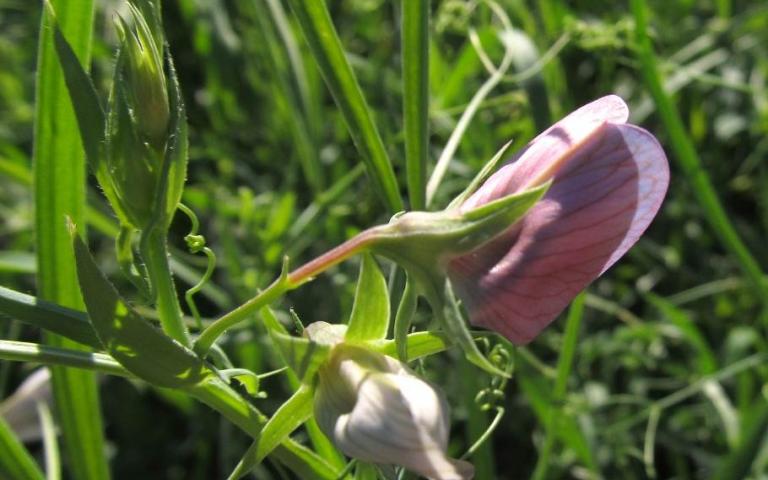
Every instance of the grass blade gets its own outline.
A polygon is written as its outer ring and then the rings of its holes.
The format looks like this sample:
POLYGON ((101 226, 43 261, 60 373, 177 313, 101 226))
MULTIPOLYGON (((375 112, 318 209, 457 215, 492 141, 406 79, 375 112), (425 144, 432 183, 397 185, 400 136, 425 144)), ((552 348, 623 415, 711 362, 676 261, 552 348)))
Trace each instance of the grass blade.
POLYGON ((347 59, 324 0, 290 0, 289 2, 302 29, 308 44, 329 89, 344 118, 356 147, 361 154, 374 187, 391 213, 401 211, 403 206, 392 165, 380 135, 353 71, 347 59))
POLYGON ((768 404, 764 402, 760 402, 755 408, 750 421, 749 426, 739 445, 724 458, 718 469, 713 477, 718 480, 735 480, 748 477, 754 462, 763 446, 768 438, 768 404))
POLYGON ((635 31, 636 53, 641 66, 641 71, 647 87, 657 107, 660 118, 667 131, 674 154, 672 157, 683 171, 693 187, 696 197, 713 229, 726 249, 735 256, 746 276, 750 279, 757 295, 763 303, 764 308, 768 309, 768 285, 764 282, 761 268, 741 239, 730 221, 705 170, 681 119, 680 115, 675 104, 663 88, 663 82, 651 41, 647 33, 647 6, 644 0, 632 0, 631 4, 635 21, 635 31))
POLYGON ((0 449, 3 453, 0 457, 0 477, 5 478, 10 478, 36 480, 43 480, 45 477, 37 464, 15 435, 3 418, 0 415, 0 449))
MULTIPOLYGON (((535 480, 542 480, 547 478, 547 471, 550 464, 550 458, 557 437, 562 436, 564 423, 572 421, 562 411, 567 391, 567 382, 572 369, 584 307, 585 293, 581 292, 574 300, 568 313, 562 349, 558 361, 557 372, 550 409, 546 423, 546 437, 532 477, 535 480)), ((595 469, 591 459, 591 455, 586 455, 590 460, 586 466, 591 470, 595 469)), ((574 445, 576 451, 589 450, 582 445, 574 445)), ((575 439, 582 440, 581 435, 576 435, 575 439)))
POLYGON ((403 100, 406 172, 410 206, 412 210, 424 210, 426 206, 425 190, 426 184, 426 172, 428 145, 429 69, 429 1, 402 0, 402 40, 403 100))
MULTIPOLYGON (((82 309, 82 302, 77 285, 74 263, 65 222, 67 215, 77 224, 84 225, 85 199, 85 161, 75 115, 65 85, 54 47, 51 13, 45 8, 40 32, 36 92, 36 114, 34 148, 37 251, 38 259, 38 292, 41 298, 72 308, 82 309)), ((65 450, 72 477, 76 480, 109 478, 108 466, 103 453, 104 442, 97 386, 93 373, 59 367, 52 368, 52 381, 57 416, 62 429, 65 450)), ((89 63, 94 6, 91 0, 72 3, 60 0, 50 2, 53 7, 60 6, 58 24, 83 66, 89 63)), ((46 337, 48 344, 59 347, 77 348, 78 344, 49 333, 46 337)))

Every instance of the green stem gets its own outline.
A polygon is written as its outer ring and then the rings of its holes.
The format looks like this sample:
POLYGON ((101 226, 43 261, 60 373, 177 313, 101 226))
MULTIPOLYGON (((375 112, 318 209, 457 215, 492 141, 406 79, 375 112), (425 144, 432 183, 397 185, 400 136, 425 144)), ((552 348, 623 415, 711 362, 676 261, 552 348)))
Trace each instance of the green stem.
POLYGON ((169 265, 167 246, 167 237, 162 229, 153 229, 144 232, 140 247, 147 271, 156 300, 156 305, 161 325, 164 331, 171 337, 185 346, 191 345, 188 331, 184 322, 175 287, 169 265))
POLYGON ((583 314, 585 293, 581 292, 574 300, 569 310, 564 337, 564 342, 558 362, 556 379, 552 397, 551 407, 546 424, 546 437, 532 477, 533 480, 543 480, 547 478, 547 471, 550 464, 550 457, 555 444, 556 433, 563 402, 567 392, 567 381, 572 369, 573 361, 578 340, 578 334, 583 314))
POLYGON ((115 360, 110 355, 75 350, 25 342, 0 340, 0 359, 5 360, 44 364, 69 366, 118 376, 131 377, 132 375, 127 371, 115 360))
POLYGON ((257 295, 235 309, 219 318, 205 329, 195 342, 194 350, 199 356, 204 356, 219 337, 228 329, 258 312, 261 308, 270 304, 287 292, 294 289, 311 280, 320 273, 367 248, 374 233, 373 229, 368 229, 290 273, 284 273, 268 287, 257 295))
POLYGON ((404 125, 407 181, 411 210, 422 210, 426 208, 425 192, 428 149, 428 96, 429 64, 428 59, 430 2, 426 0, 402 0, 402 53, 403 75, 403 113, 404 125))

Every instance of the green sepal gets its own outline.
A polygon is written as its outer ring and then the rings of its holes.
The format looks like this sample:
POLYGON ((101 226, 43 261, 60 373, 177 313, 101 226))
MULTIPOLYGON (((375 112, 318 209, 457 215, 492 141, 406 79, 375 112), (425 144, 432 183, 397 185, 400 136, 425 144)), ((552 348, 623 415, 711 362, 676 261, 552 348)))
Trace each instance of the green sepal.
POLYGON ((418 300, 417 292, 412 280, 408 277, 396 314, 394 328, 394 340, 397 347, 397 356, 400 361, 405 362, 409 362, 409 352, 408 335, 417 306, 418 300))
POLYGON ((307 327, 306 331, 313 338, 290 336, 273 315, 262 315, 263 319, 273 343, 277 348, 285 363, 303 383, 310 383, 321 364, 325 361, 333 345, 343 338, 346 325, 333 325, 322 322, 316 322, 307 327))
POLYGON ((513 143, 513 141, 509 141, 495 154, 489 162, 487 162, 470 183, 465 190, 451 201, 446 209, 451 209, 455 207, 458 207, 466 201, 485 181, 496 169, 513 143))
MULTIPOLYGON (((404 343, 407 345, 408 359, 413 360, 445 351, 452 346, 452 343, 445 333, 439 332, 422 331, 409 334, 406 338, 404 343)), ((367 342, 367 345, 370 349, 392 357, 397 357, 400 346, 396 340, 379 340, 381 341, 367 342)))
POLYGON ((538 202, 550 187, 551 181, 537 187, 490 202, 468 211, 464 212, 457 208, 436 212, 410 212, 394 217, 389 224, 376 228, 373 232, 370 247, 373 252, 386 256, 402 266, 411 276, 418 277, 425 275, 437 277, 444 276, 443 268, 446 261, 453 257, 467 253, 487 243, 506 231, 526 214, 530 208, 538 202))
POLYGON ((279 350, 288 367, 292 370, 303 383, 310 383, 318 369, 327 357, 331 349, 331 345, 319 343, 303 337, 296 337, 276 332, 270 332, 271 338, 279 350))
POLYGON ((510 378, 510 374, 500 369, 491 363, 480 351, 468 328, 466 323, 462 316, 448 280, 445 280, 445 293, 443 297, 442 311, 438 313, 437 317, 449 338, 457 344, 462 350, 467 360, 494 376, 499 376, 505 378, 510 378))
POLYGON ((390 316, 390 303, 386 280, 372 255, 365 253, 362 257, 360 272, 355 295, 354 303, 345 337, 346 341, 353 342, 382 339, 386 337, 389 326, 390 316))
POLYGON ((75 230, 74 226, 70 226, 79 282, 91 323, 104 349, 129 371, 138 377, 156 386, 174 388, 193 386, 199 384, 214 374, 198 356, 158 330, 127 305, 97 266, 87 247, 75 230))
POLYGON ((188 130, 185 107, 176 71, 169 53, 166 53, 166 64, 168 79, 170 118, 170 125, 171 131, 165 153, 164 163, 168 170, 163 172, 161 180, 165 186, 164 190, 165 196, 164 208, 165 207, 166 222, 165 229, 169 225, 181 199, 186 180, 188 159, 188 130))
POLYGON ((133 241, 136 231, 133 227, 126 225, 121 225, 116 239, 115 250, 118 264, 122 272, 128 279, 141 293, 144 297, 148 299, 153 297, 146 273, 143 265, 134 261, 133 245, 133 241))

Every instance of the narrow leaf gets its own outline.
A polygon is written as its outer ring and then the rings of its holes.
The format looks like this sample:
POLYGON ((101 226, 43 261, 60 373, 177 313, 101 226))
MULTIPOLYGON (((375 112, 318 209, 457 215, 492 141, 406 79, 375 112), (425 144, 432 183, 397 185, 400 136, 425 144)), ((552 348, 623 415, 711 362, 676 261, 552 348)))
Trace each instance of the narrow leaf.
POLYGON ((357 80, 348 61, 324 0, 313 1, 301 0, 289 0, 290 4, 307 41, 308 46, 316 61, 330 91, 343 116, 355 145, 362 156, 374 188, 392 213, 404 210, 393 168, 380 135, 373 119, 373 115, 364 98, 357 80))
POLYGON ((138 377, 158 386, 178 388, 198 384, 212 374, 198 356, 151 325, 125 303, 99 269, 81 238, 73 232, 73 243, 78 272, 78 278, 93 327, 105 349, 129 371, 138 377))
POLYGON ((406 362, 409 360, 408 341, 408 335, 417 306, 418 298, 415 287, 409 277, 405 285, 402 296, 396 314, 394 328, 394 338, 397 348, 397 356, 401 362, 406 362))
MULTIPOLYGON (((72 104, 66 92, 65 78, 56 56, 54 42, 52 8, 44 8, 40 30, 36 84, 36 103, 33 154, 35 198, 35 230, 37 242, 37 285, 40 298, 71 308, 83 309, 65 221, 67 215, 84 226, 86 172, 83 149, 72 104)), ((93 372, 56 367, 52 371, 52 382, 57 416, 61 429, 71 477, 76 480, 104 480, 110 477, 105 455, 97 385, 93 372)), ((72 51, 82 65, 89 65, 94 11, 94 0, 72 2, 65 0, 51 0, 48 5, 57 9, 60 32, 69 42, 72 51)), ((45 338, 49 344, 60 347, 77 348, 77 344, 49 333, 45 338)))
POLYGON ((54 19, 54 42, 59 62, 61 66, 69 95, 72 101, 87 159, 91 165, 91 169, 95 172, 99 170, 98 166, 101 161, 101 146, 104 142, 105 128, 105 115, 90 77, 83 68, 74 52, 62 33, 54 19))
POLYGON ((88 320, 87 315, 83 312, 71 309, 5 288, 0 286, 0 319, 5 318, 22 322, 57 334, 79 343, 98 349, 102 348, 100 342, 88 320))
POLYGON ((42 472, 28 451, 23 446, 4 419, 0 415, 0 449, 3 453, 0 456, 0 477, 4 478, 13 479, 42 480, 45 478, 42 472))
POLYGON ((290 435, 293 431, 310 418, 312 414, 314 389, 306 385, 302 385, 272 416, 265 426, 258 441, 258 445, 255 455, 255 461, 259 463, 290 435))
POLYGON ((386 281, 372 255, 367 253, 362 255, 359 278, 357 285, 354 303, 345 338, 351 342, 381 339, 385 338, 389 327, 390 313, 390 301, 386 281))

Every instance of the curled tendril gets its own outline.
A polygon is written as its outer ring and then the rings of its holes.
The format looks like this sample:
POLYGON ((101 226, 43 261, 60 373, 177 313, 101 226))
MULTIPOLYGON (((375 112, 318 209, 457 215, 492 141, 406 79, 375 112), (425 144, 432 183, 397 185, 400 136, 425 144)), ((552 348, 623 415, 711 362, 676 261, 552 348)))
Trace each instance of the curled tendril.
MULTIPOLYGON (((504 407, 500 405, 504 398, 504 390, 507 384, 508 378, 498 375, 492 376, 488 387, 478 392, 474 400, 480 410, 485 411, 495 410, 495 416, 484 432, 467 451, 460 459, 465 459, 469 457, 489 438, 500 422, 505 412, 504 407)), ((507 373, 511 374, 514 364, 512 356, 506 348, 501 344, 496 344, 491 347, 490 342, 486 337, 479 340, 486 352, 486 356, 491 363, 498 369, 507 373)))
POLYGON ((193 297, 196 293, 200 291, 212 275, 216 265, 216 257, 214 252, 206 246, 206 241, 204 236, 198 233, 199 225, 199 221, 196 215, 190 208, 179 202, 179 209, 190 219, 191 225, 190 233, 185 236, 184 239, 191 254, 196 254, 202 252, 207 256, 207 268, 199 282, 190 288, 185 293, 185 300, 192 314, 198 329, 202 330, 202 322, 200 314, 193 297))

